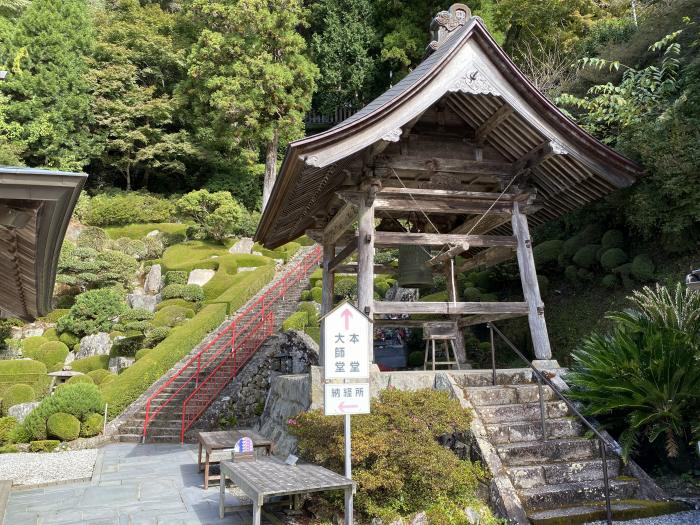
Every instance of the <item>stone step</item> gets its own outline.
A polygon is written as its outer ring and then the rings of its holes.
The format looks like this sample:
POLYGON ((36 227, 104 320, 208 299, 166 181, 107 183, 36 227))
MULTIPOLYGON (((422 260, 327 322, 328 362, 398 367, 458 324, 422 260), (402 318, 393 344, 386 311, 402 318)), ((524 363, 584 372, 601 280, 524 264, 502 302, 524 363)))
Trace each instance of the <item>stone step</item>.
MULTIPOLYGON (((582 460, 582 461, 546 463, 541 465, 525 466, 510 466, 506 469, 516 489, 526 489, 540 486, 598 480, 604 480, 602 460, 598 459, 582 460)), ((616 478, 620 472, 620 463, 618 459, 608 459, 608 479, 616 478)))
MULTIPOLYGON (((510 421, 506 423, 493 423, 485 425, 490 441, 496 445, 501 444, 541 440, 542 436, 541 423, 538 421, 510 421)), ((547 439, 567 438, 576 437, 582 435, 583 431, 583 427, 581 423, 573 417, 546 419, 545 429, 547 434, 547 439)))
MULTIPOLYGON (((540 420, 540 405, 538 401, 537 403, 510 404, 478 406, 477 405, 476 409, 484 423, 496 423, 501 422, 508 423, 512 421, 531 421, 540 420)), ((560 418, 569 415, 569 407, 562 401, 549 401, 545 403, 545 418, 560 418)))
MULTIPOLYGON (((528 511, 535 511, 575 505, 597 501, 604 501, 604 483, 600 480, 542 486, 520 490, 519 495, 522 502, 528 511)), ((611 498, 624 500, 633 498, 639 482, 634 478, 619 479, 610 479, 610 494, 611 498)))
MULTIPOLYGON (((147 443, 177 443, 181 440, 178 432, 177 435, 159 435, 153 436, 149 434, 146 440, 147 443)), ((138 434, 119 434, 119 442, 140 443, 143 441, 143 437, 140 433, 138 434)))
POLYGON ((595 458, 599 457, 599 448, 597 440, 577 438, 572 439, 566 439, 550 440, 542 442, 528 442, 499 445, 496 448, 501 459, 506 466, 524 466, 539 465, 546 462, 565 461, 576 461, 595 458))
MULTIPOLYGON (((484 406, 501 405, 539 402, 539 389, 537 384, 525 384, 521 385, 505 385, 482 387, 469 387, 465 388, 465 393, 475 406, 484 406)), ((557 400, 557 396, 550 387, 543 385, 542 390, 544 401, 550 401, 557 400)))
MULTIPOLYGON (((528 516, 532 525, 578 525, 593 522, 606 520, 606 510, 604 502, 593 502, 591 503, 531 512, 528 516)), ((611 511, 613 518, 616 522, 645 518, 687 510, 685 507, 675 502, 640 500, 623 500, 625 501, 615 500, 611 501, 611 511)))

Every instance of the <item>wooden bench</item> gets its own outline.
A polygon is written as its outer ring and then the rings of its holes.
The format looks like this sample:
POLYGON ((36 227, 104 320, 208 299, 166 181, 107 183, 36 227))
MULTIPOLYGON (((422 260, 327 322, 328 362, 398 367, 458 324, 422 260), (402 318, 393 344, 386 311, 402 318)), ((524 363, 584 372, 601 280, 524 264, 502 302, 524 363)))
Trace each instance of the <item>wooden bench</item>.
POLYGON ((252 440, 254 449, 264 449, 267 455, 271 455, 272 451, 272 441, 249 429, 239 429, 239 430, 204 432, 198 432, 198 472, 204 471, 204 490, 208 489, 209 481, 213 481, 219 479, 217 475, 211 476, 209 467, 213 464, 218 464, 220 460, 211 458, 213 452, 217 451, 232 450, 237 441, 243 437, 247 437, 252 440), (204 449, 205 455, 205 459, 202 463, 202 453, 204 449))

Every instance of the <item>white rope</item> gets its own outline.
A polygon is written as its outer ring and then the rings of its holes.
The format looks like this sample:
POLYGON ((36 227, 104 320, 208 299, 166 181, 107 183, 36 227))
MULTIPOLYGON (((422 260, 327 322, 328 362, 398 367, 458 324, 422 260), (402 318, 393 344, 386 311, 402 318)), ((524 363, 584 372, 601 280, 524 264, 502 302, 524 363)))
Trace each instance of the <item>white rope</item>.
POLYGON ((483 214, 479 218, 476 222, 471 228, 467 234, 470 235, 487 214, 488 214, 499 201, 509 188, 515 180, 519 174, 515 174, 511 179, 500 194, 483 214))

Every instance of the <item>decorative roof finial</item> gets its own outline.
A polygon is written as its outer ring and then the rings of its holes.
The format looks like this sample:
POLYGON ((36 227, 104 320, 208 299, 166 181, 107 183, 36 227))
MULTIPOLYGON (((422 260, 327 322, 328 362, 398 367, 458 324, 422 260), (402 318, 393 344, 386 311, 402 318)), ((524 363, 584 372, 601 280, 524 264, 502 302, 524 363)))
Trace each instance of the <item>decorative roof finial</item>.
POLYGON ((471 17, 471 10, 465 4, 457 3, 451 6, 448 10, 439 12, 432 21, 430 27, 431 42, 428 46, 427 53, 428 55, 440 47, 451 35, 458 28, 466 24, 471 17))

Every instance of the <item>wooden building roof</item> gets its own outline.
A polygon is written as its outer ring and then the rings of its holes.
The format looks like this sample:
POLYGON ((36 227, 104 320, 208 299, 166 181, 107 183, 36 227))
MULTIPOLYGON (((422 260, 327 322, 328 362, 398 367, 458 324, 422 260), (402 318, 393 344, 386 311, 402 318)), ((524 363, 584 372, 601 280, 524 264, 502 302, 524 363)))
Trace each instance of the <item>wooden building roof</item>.
POLYGON ((27 319, 43 315, 50 311, 58 259, 63 239, 72 213, 87 175, 74 173, 25 168, 0 167, 0 314, 16 316, 27 319))
MULTIPOLYGON (((526 78, 492 38, 479 17, 471 17, 467 7, 456 3, 449 11, 440 13, 433 23, 435 38, 429 48, 430 54, 409 75, 363 109, 330 130, 291 143, 256 234, 256 240, 272 248, 299 237, 308 229, 323 228, 343 206, 342 192, 357 188, 366 178, 380 178, 383 188, 427 188, 495 194, 505 191, 515 194, 526 193, 532 197, 528 211, 531 225, 540 224, 632 184, 640 173, 639 166, 589 135, 546 99, 526 78)), ((457 210, 446 218, 444 209, 433 217, 443 233, 511 233, 507 216, 492 211, 485 219, 475 210, 457 210)))

